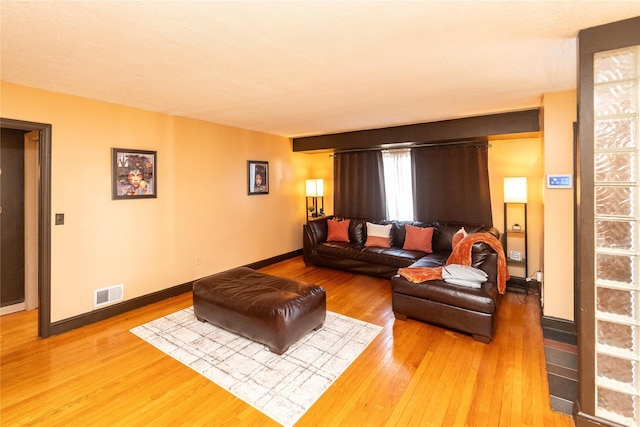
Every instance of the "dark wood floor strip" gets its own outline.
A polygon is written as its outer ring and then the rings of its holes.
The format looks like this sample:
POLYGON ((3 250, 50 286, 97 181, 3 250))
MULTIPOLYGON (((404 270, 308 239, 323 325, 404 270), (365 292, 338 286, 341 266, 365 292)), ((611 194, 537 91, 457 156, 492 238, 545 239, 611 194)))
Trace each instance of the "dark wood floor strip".
POLYGON ((577 341, 574 334, 569 333, 551 328, 543 328, 544 344, 544 349, 551 406, 553 410, 562 413, 569 414, 573 414, 573 403, 577 398, 577 365, 578 361, 577 354, 577 341))

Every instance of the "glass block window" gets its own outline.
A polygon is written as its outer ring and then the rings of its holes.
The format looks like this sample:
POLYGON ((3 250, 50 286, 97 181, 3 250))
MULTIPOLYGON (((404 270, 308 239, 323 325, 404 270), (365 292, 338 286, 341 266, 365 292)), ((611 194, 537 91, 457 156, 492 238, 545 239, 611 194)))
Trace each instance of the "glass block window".
POLYGON ((596 415, 627 426, 640 426, 640 311, 640 273, 638 236, 640 221, 638 196, 640 179, 638 173, 640 158, 638 143, 640 139, 640 45, 634 47, 598 53, 594 59, 594 179, 595 227, 594 232, 595 252, 594 266, 596 313, 595 339, 596 349, 595 375, 596 381, 596 415))

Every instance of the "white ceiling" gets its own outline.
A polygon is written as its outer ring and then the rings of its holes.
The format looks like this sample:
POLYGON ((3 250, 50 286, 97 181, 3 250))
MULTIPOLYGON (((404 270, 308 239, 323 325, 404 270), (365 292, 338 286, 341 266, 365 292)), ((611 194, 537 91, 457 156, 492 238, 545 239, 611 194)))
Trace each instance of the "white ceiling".
POLYGON ((576 38, 578 30, 640 15, 640 0, 620 1, 156 1, 0 1, 1 64, 0 76, 3 81, 159 112, 287 136, 303 136, 432 121, 539 107, 541 94, 576 88, 576 38))

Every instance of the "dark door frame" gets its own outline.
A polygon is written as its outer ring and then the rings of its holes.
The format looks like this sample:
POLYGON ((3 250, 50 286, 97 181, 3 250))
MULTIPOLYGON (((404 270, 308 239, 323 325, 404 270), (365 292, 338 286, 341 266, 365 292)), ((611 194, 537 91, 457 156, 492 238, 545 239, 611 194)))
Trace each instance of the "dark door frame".
POLYGON ((52 126, 48 124, 9 119, 0 117, 0 128, 7 128, 39 132, 39 175, 38 196, 39 200, 38 217, 38 295, 39 302, 38 315, 38 334, 41 339, 51 336, 51 150, 51 134, 52 126))
POLYGON ((637 30, 640 26, 640 16, 583 30, 578 33, 578 141, 576 156, 577 161, 575 220, 575 254, 577 263, 575 273, 576 303, 579 314, 577 318, 578 344, 578 398, 574 403, 574 421, 576 426, 611 425, 612 421, 595 416, 597 404, 595 389, 596 354, 595 317, 596 307, 594 265, 595 242, 594 237, 594 217, 595 207, 594 184, 594 109, 593 101, 594 87, 594 55, 599 52, 634 46, 640 44, 640 35, 637 30))

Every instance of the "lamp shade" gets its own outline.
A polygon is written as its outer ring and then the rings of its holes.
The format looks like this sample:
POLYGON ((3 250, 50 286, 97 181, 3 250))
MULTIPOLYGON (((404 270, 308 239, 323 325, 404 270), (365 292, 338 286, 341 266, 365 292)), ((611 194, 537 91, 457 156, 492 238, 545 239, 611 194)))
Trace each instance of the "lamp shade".
POLYGON ((527 181, 526 177, 504 177, 504 203, 527 203, 527 181))
POLYGON ((323 197, 323 179, 306 179, 306 197, 323 197))

